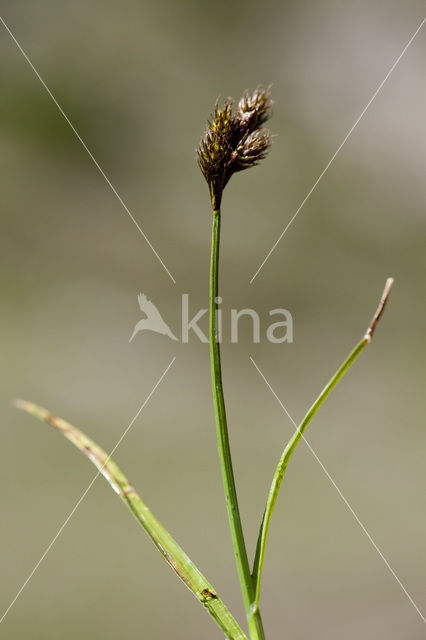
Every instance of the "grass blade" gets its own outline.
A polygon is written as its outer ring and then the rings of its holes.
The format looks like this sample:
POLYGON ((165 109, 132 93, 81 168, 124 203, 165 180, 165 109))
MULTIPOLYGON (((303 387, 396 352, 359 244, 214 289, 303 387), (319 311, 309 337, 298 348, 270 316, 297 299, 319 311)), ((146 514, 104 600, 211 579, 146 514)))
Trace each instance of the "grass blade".
POLYGON ((379 305, 363 338, 355 347, 339 368, 310 408, 285 448, 276 469, 268 496, 265 509, 260 528, 252 574, 255 585, 255 600, 251 611, 254 615, 259 606, 262 571, 263 567, 269 526, 283 478, 292 455, 297 445, 303 436, 304 431, 327 397, 344 375, 363 350, 371 341, 376 326, 384 310, 394 279, 388 278, 379 305))
POLYGON ((59 431, 75 446, 84 453, 104 476, 114 490, 120 497, 149 536, 166 561, 175 573, 191 591, 197 599, 207 610, 229 640, 247 640, 246 636, 213 587, 201 573, 177 543, 155 517, 123 473, 105 451, 78 429, 62 419, 53 415, 45 409, 25 400, 16 400, 15 404, 17 408, 21 409, 52 426, 59 431))

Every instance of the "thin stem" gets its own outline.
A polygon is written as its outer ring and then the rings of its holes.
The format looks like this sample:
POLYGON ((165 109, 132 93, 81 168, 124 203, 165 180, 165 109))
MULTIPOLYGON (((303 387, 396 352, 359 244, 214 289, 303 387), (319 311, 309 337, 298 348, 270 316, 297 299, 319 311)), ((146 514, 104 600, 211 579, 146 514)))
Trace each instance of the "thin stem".
MULTIPOLYGON (((230 449, 222 381, 220 348, 217 323, 218 293, 219 255, 221 215, 219 208, 215 208, 213 214, 210 284, 210 325, 209 329, 212 385, 220 462, 231 534, 238 573, 245 607, 248 618, 250 637, 254 640, 264 640, 264 633, 261 618, 258 609, 253 617, 250 613, 254 598, 254 586, 251 575, 244 538, 238 503, 230 449)), ((215 203, 213 198, 213 208, 215 203)))
POLYGON ((377 310, 363 338, 355 347, 328 383, 310 408, 285 448, 276 469, 268 496, 265 509, 260 528, 253 568, 253 579, 255 586, 255 600, 252 608, 253 614, 257 611, 259 606, 261 583, 261 578, 264 561, 269 524, 272 516, 282 481, 291 457, 305 430, 327 397, 344 375, 363 350, 371 341, 374 330, 384 310, 393 282, 393 278, 388 278, 377 310))
MULTIPOLYGON (((192 562, 182 549, 155 517, 119 468, 99 446, 82 432, 62 419, 52 415, 49 411, 32 403, 22 400, 17 400, 15 405, 58 430, 81 451, 85 454, 105 477, 115 491, 120 497, 149 536, 166 561, 175 573, 191 591, 197 599, 206 609, 229 640, 247 640, 246 636, 225 605, 213 587, 192 562)), ((165 592, 163 599, 167 608, 168 596, 165 592)))

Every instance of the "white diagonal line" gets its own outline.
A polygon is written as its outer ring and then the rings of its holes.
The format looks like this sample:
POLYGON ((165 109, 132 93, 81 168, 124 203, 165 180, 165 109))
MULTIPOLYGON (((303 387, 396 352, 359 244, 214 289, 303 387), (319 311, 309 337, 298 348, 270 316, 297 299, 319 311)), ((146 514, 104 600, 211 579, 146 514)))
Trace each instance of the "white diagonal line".
POLYGON ((251 279, 249 284, 252 284, 255 279, 297 216, 318 185, 353 132, 373 102, 396 67, 423 26, 426 21, 426 17, 422 21, 398 57, 395 61, 363 110, 350 129, 337 149, 334 153, 321 173, 280 235, 264 259, 251 279))
MULTIPOLYGON (((310 451, 314 457, 348 509, 384 563, 406 596, 425 624, 426 619, 413 599, 376 543, 340 489, 303 434, 302 438, 310 451)), ((283 410, 297 430, 298 426, 291 416, 286 408, 252 357, 250 355, 250 360, 283 410)))
POLYGON ((0 15, 0 20, 8 33, 42 85, 77 138, 87 153, 94 164, 105 180, 117 199, 132 221, 172 281, 176 285, 176 281, 142 229, 108 177, 95 158, 93 154, 88 147, 51 91, 30 59, 2 17, 0 15))
POLYGON ((1 624, 43 561, 55 543, 86 496, 108 462, 150 399, 155 391, 166 375, 176 358, 175 356, 166 368, 137 412, 111 451, 102 467, 98 471, 69 514, 52 540, 51 541, 27 578, 3 614, 0 619, 1 624))

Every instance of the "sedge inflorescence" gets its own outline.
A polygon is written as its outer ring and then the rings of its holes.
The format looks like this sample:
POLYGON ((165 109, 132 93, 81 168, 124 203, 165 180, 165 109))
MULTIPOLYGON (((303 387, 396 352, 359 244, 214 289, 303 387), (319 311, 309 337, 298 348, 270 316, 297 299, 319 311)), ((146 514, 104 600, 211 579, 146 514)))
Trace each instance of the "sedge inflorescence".
POLYGON ((210 190, 213 208, 219 208, 223 190, 231 176, 235 173, 256 165, 265 157, 271 145, 271 136, 269 131, 262 126, 270 117, 272 104, 270 97, 270 86, 265 89, 258 88, 252 92, 245 92, 238 103, 236 113, 233 113, 233 100, 229 97, 220 108, 217 100, 211 119, 208 123, 207 129, 198 147, 198 164, 206 180, 210 190))

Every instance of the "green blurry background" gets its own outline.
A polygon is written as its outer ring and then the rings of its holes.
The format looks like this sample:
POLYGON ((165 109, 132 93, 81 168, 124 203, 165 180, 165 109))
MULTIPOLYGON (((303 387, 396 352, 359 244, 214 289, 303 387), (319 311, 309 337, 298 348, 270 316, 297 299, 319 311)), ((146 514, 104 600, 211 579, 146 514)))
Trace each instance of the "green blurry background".
MULTIPOLYGON (((249 306, 259 311, 266 328, 269 308, 286 307, 294 316, 294 344, 252 344, 248 322, 236 346, 226 336, 223 348, 224 380, 241 506, 251 554, 274 465, 294 428, 248 359, 251 354, 293 417, 298 420, 367 326, 387 276, 396 277, 391 302, 373 343, 341 383, 308 432, 308 440, 424 614, 426 610, 425 549, 425 264, 426 134, 425 30, 418 36, 253 284, 251 277, 424 17, 424 2, 264 2, 245 1, 34 2, 3 2, 0 12, 174 276, 173 284, 4 29, 0 28, 0 101, 2 344, 1 546, 1 608, 6 609, 96 472, 81 455, 55 433, 9 406, 17 395, 40 403, 79 426, 110 451, 174 355, 176 362, 114 455, 150 506, 215 585, 238 618, 244 618, 228 530, 216 449, 207 346, 194 338, 187 345, 147 331, 127 342, 140 315, 136 296, 141 290, 153 300, 175 332, 180 333, 181 293, 189 293, 192 311, 207 306, 210 224, 208 191, 195 161, 195 150, 217 95, 238 97, 244 89, 273 82, 274 115, 270 128, 277 135, 270 157, 257 169, 235 177, 226 191, 223 210, 222 289, 224 313, 249 306)), ((172 573, 103 479, 98 480, 3 622, 2 638, 219 639, 220 632, 172 573)), ((300 640, 425 638, 425 625, 303 442, 293 460, 274 515, 264 572, 262 607, 267 637, 300 640)))

